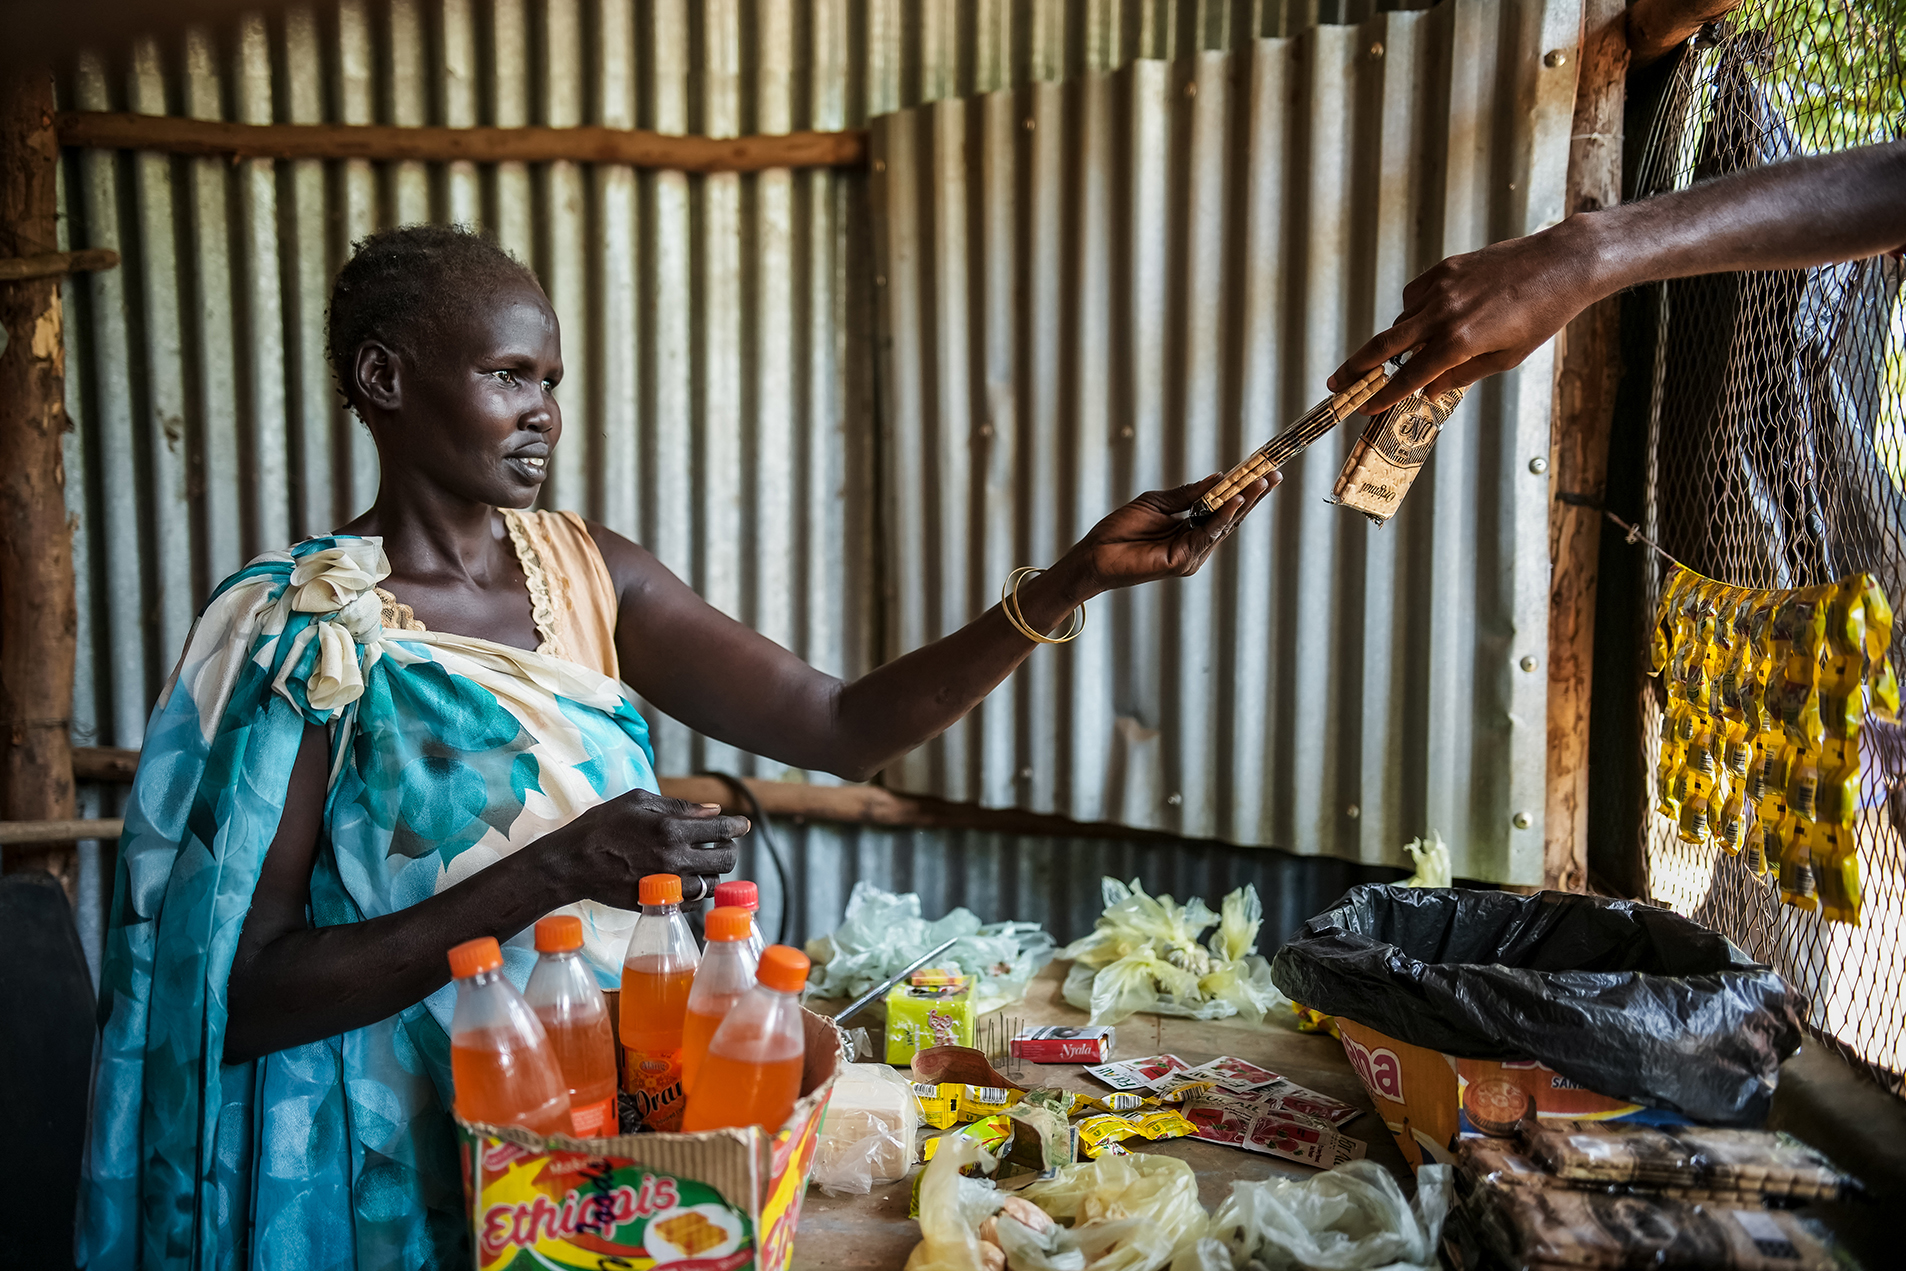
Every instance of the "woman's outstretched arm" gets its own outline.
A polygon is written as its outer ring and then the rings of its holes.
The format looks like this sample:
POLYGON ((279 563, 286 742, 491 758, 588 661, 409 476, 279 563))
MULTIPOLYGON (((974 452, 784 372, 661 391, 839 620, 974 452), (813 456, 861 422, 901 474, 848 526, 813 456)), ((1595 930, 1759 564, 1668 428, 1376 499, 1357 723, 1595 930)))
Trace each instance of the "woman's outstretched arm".
MULTIPOLYGON (((959 630, 847 683, 816 670, 792 653, 715 609, 643 549, 599 526, 590 526, 619 592, 617 644, 624 677, 646 700, 699 732, 781 762, 862 781, 966 715, 1037 647, 995 606, 959 630)), ((1044 574, 1024 584, 1018 594, 1021 613, 1034 630, 1051 631, 1077 606, 1104 592, 1161 578, 1191 575, 1271 486, 1260 481, 1202 524, 1183 516, 1217 476, 1170 491, 1147 493, 1112 513, 1044 574)))

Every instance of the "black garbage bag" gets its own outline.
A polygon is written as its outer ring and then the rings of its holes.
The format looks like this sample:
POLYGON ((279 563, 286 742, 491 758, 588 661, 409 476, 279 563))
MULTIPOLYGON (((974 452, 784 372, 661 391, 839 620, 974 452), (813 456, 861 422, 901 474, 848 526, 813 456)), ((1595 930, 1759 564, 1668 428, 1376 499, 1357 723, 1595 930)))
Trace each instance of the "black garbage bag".
POLYGON ((1534 1059, 1589 1090, 1721 1125, 1757 1126, 1765 1119, 1781 1062, 1799 1048, 1805 999, 1769 967, 1751 961, 1727 939, 1670 911, 1631 902, 1558 892, 1526 896, 1503 892, 1365 885, 1352 889, 1335 907, 1311 919, 1272 961, 1272 978, 1279 990, 1308 1008, 1344 1017, 1401 1041, 1467 1058, 1534 1059))

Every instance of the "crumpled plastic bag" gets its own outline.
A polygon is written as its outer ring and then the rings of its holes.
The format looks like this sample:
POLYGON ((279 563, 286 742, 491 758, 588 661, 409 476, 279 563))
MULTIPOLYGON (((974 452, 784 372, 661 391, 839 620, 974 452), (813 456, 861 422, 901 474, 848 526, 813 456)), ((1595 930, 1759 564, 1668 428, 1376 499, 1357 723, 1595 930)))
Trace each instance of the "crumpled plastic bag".
POLYGON ((1225 896, 1219 913, 1213 913, 1203 900, 1195 897, 1180 907, 1170 896, 1151 897, 1136 879, 1129 884, 1107 877, 1101 885, 1106 908, 1091 933, 1061 950, 1058 956, 1075 962, 1062 988, 1066 1002, 1090 1012, 1093 1025, 1115 1025, 1138 1011, 1210 1020, 1238 1015, 1258 1021, 1281 997, 1270 980, 1269 964, 1255 953, 1255 941, 1262 922, 1262 906, 1253 886, 1248 885, 1225 896), (1217 928, 1206 944, 1199 944, 1200 935, 1216 922, 1217 928))
POLYGON ((980 1224, 1003 1206, 1003 1200, 989 1179, 965 1177, 960 1170, 976 1164, 989 1173, 997 1163, 975 1138, 949 1134, 926 1167, 920 1180, 918 1208, 922 1239, 910 1253, 904 1271, 988 1271, 977 1233, 980 1224))
POLYGON ((1385 1166, 1360 1159, 1303 1180, 1238 1181, 1209 1224, 1208 1233, 1174 1260, 1171 1271, 1232 1271, 1303 1268, 1307 1271, 1436 1271, 1441 1232, 1451 1202, 1452 1182, 1449 1166, 1428 1163, 1418 1170, 1416 1201, 1408 1202, 1385 1166))
POLYGON ((1403 848, 1415 864, 1415 872, 1399 886, 1445 888, 1452 886, 1452 866, 1448 849, 1437 831, 1432 830, 1427 839, 1413 839, 1403 848))
POLYGON ((1052 958, 1057 941, 1035 923, 1005 921, 984 926, 970 910, 958 907, 933 923, 922 919, 920 897, 914 893, 894 894, 861 880, 851 892, 842 925, 833 934, 807 944, 818 974, 809 984, 812 996, 851 999, 869 990, 948 938, 958 937, 956 944, 933 964, 977 977, 975 998, 978 1015, 1023 998, 1028 984, 1052 958))
MULTIPOLYGON (((1077 1251, 1092 1271, 1159 1271, 1194 1246, 1206 1229, 1208 1216, 1199 1201, 1196 1178, 1186 1161, 1161 1155, 1134 1154, 1126 1156, 1109 1156, 1061 1169, 1053 1179, 1029 1185, 1018 1193, 1057 1219, 1072 1221, 1064 1242, 1068 1252, 1077 1251)), ((1032 1260, 1010 1245, 1007 1249, 1011 1271, 1067 1271, 1067 1264, 1032 1260)), ((1000 1223, 1003 1238, 1009 1225, 1000 1223)))

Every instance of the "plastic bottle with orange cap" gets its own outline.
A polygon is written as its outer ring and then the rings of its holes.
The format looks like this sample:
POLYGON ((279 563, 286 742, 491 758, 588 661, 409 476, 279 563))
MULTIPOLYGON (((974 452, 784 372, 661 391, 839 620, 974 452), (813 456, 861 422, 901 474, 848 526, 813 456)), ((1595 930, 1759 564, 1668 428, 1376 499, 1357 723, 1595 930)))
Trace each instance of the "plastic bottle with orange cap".
POLYGON ((682 1129, 693 1132, 728 1127, 762 1126, 772 1132, 784 1124, 800 1094, 805 1058, 805 1036, 799 995, 806 982, 810 960, 798 950, 777 944, 764 950, 754 984, 730 1009, 712 1035, 682 1116, 682 1129))
POLYGON ((726 1015, 754 983, 758 960, 750 955, 747 944, 752 925, 748 911, 739 907, 716 907, 705 916, 703 926, 706 945, 687 1003, 683 1034, 682 1071, 684 1093, 692 1096, 698 1071, 712 1037, 726 1015))
POLYGON ((614 1041, 606 1001, 594 974, 580 954, 583 941, 582 920, 575 915, 547 915, 535 924, 534 933, 539 959, 523 993, 526 1001, 542 1023, 568 1088, 572 1129, 578 1138, 612 1136, 618 1132, 616 1100, 617 1074, 614 1041))
POLYGON ((734 907, 744 909, 749 915, 749 932, 746 942, 751 963, 757 964, 766 946, 759 930, 757 914, 759 910, 758 888, 754 882, 745 880, 729 880, 717 884, 712 894, 715 907, 734 907))
POLYGON ((485 937, 458 944, 447 955, 458 992, 451 1027, 451 1059, 456 1111, 466 1122, 521 1126, 543 1135, 571 1132, 569 1089, 541 1021, 503 973, 503 959, 497 940, 485 937))
POLYGON ((637 889, 642 911, 633 929, 624 962, 621 984, 619 1031, 623 1054, 622 1085, 635 1101, 637 1115, 653 1130, 674 1130, 680 1127, 683 1094, 681 1056, 687 1001, 700 958, 695 939, 681 911, 682 885, 678 875, 660 874, 641 877, 637 889))

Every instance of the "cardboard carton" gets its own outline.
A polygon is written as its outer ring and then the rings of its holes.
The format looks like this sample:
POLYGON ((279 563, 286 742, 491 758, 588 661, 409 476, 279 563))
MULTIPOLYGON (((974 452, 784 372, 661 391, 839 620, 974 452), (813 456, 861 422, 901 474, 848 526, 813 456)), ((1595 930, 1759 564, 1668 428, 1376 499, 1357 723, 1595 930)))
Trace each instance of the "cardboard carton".
POLYGON ((804 1010, 806 1054, 800 1097, 786 1123, 773 1134, 756 1127, 688 1133, 640 1133, 595 1140, 545 1139, 522 1129, 458 1123, 475 1265, 480 1271, 544 1271, 548 1268, 670 1268, 676 1271, 786 1271, 826 1108, 845 1054, 834 1022, 804 1010))
POLYGON ((1682 1116, 1586 1090, 1537 1061, 1468 1059, 1401 1042, 1339 1015, 1336 1019, 1345 1053, 1368 1093, 1375 1108, 1413 1169, 1428 1161, 1453 1164, 1457 1140, 1474 1135, 1514 1138, 1524 1123, 1533 1120, 1614 1120, 1658 1124, 1687 1124, 1682 1116))

